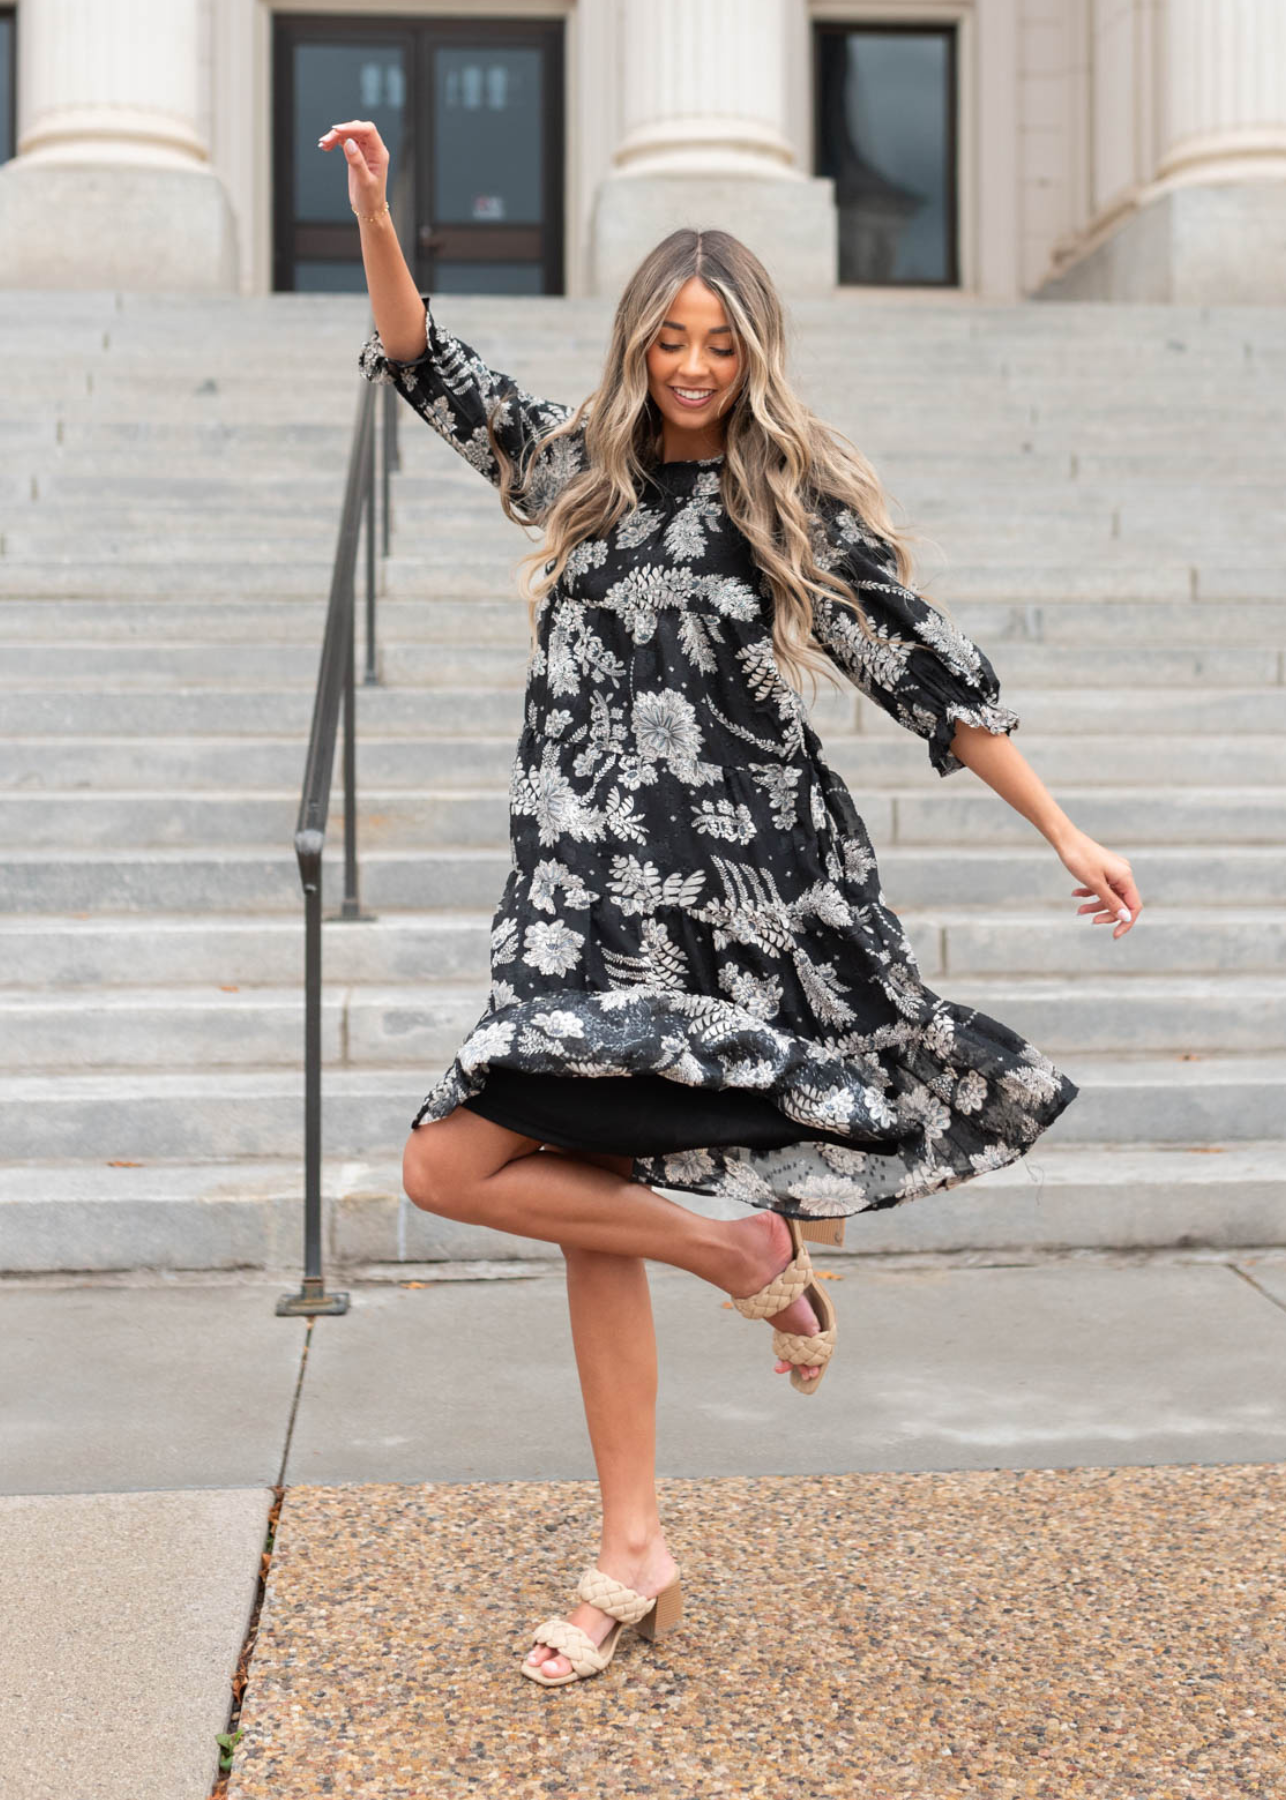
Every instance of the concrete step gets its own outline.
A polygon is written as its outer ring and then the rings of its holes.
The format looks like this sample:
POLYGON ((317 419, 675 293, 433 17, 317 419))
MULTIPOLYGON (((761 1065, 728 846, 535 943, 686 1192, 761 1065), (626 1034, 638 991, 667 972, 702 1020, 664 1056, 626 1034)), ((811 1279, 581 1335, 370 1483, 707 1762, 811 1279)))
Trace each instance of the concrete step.
MULTIPOLYGON (((0 1077, 0 1139, 12 1161, 93 1156, 104 1161, 298 1155, 302 1139, 302 1080, 297 1070, 245 1065, 239 1069, 13 1074, 0 1077)), ((1182 1056, 1063 1057, 1059 1065, 1080 1087, 1078 1099, 1045 1134, 1049 1143, 1218 1143, 1265 1139, 1279 1129, 1286 1098, 1286 1056, 1202 1054, 1185 1061, 1182 1056)), ((400 1149, 418 1102, 440 1072, 421 1064, 330 1070, 325 1086, 325 1149, 332 1156, 400 1149)))
MULTIPOLYGON (((182 789, 186 794, 264 789, 292 790, 302 777, 306 739, 297 737, 50 737, 0 738, 0 789, 35 792, 182 789)), ((1021 748, 1047 785, 1099 788, 1190 787, 1269 788, 1286 784, 1286 739, 1275 734, 1200 736, 1173 741, 1160 736, 1050 736, 1023 729, 1021 748)), ((430 777, 437 787, 487 787, 507 784, 517 736, 389 737, 359 735, 358 766, 363 789, 422 787, 430 777)), ((921 742, 909 731, 887 738, 827 733, 823 742, 827 761, 855 791, 897 787, 915 789, 938 783, 921 742)))
MULTIPOLYGON (((257 690, 316 683, 317 648, 302 644, 158 643, 24 643, 5 647, 5 685, 33 690, 93 691, 105 684, 117 691, 205 687, 257 690)), ((1038 693, 1047 688, 1158 688, 1168 693, 1180 688, 1235 689, 1258 685, 1281 686, 1286 680, 1286 650, 1251 646, 1142 649, 1125 646, 1102 647, 1008 642, 991 645, 989 653, 1001 682, 1038 693)), ((385 642, 378 645, 378 668, 385 683, 436 692, 446 688, 524 687, 528 657, 528 645, 401 644, 385 642)))
POLYGON ((309 562, 328 551, 333 558, 340 510, 337 501, 324 516, 280 526, 270 522, 264 526, 253 516, 225 522, 213 519, 194 525, 185 520, 182 530, 175 524, 160 526, 156 520, 132 530, 85 520, 77 528, 54 522, 29 529, 15 523, 5 529, 3 545, 4 560, 20 569, 35 564, 80 563, 91 549, 100 557, 103 568, 122 561, 160 567, 185 565, 211 557, 275 563, 309 562))
MULTIPOLYGON (((1032 374, 1051 381, 1111 380, 1127 370, 1135 380, 1170 373, 1175 380, 1195 381, 1211 370, 1224 379, 1252 383, 1256 372, 1283 353, 1280 325, 1269 307, 1093 307, 1049 300, 1000 308, 951 295, 915 308, 916 332, 908 334, 906 311, 865 290, 806 300, 796 320, 801 353, 834 372, 825 350, 828 334, 842 329, 853 341, 846 368, 906 372, 951 367, 962 377, 1032 374)), ((31 317, 24 336, 16 319, 8 337, 15 350, 40 344, 78 361, 108 360, 107 352, 146 371, 156 356, 175 356, 178 371, 223 355, 270 359, 315 356, 318 347, 344 347, 367 323, 365 294, 279 295, 259 297, 272 310, 254 316, 256 300, 228 297, 241 312, 216 313, 204 296, 181 296, 186 316, 132 313, 104 293, 102 311, 85 319, 78 339, 64 314, 65 293, 50 292, 51 328, 31 317)), ((487 356, 600 357, 613 309, 601 296, 506 297, 470 294, 436 297, 434 307, 444 327, 474 343, 487 356)), ((142 305, 154 296, 116 296, 142 305)))
MULTIPOLYGON (((1226 1248, 1276 1245, 1286 1240, 1286 1143, 1275 1141, 1200 1147, 1048 1146, 1042 1140, 1028 1157, 940 1195, 850 1220, 844 1250, 826 1252, 826 1266, 844 1268, 852 1257, 931 1250, 1226 1248)), ((179 1271, 300 1267, 304 1170, 294 1156, 274 1160, 162 1161, 139 1166, 51 1160, 0 1164, 0 1272, 104 1271, 139 1267, 179 1271)), ((412 1206, 402 1191, 400 1157, 328 1160, 322 1166, 324 1266, 329 1279, 356 1265, 403 1265, 468 1258, 504 1261, 529 1254, 525 1239, 436 1217, 412 1206)), ((679 1192, 674 1197, 691 1209, 739 1218, 738 1206, 679 1192)))
MULTIPOLYGON (((1113 486, 1124 501, 1131 492, 1154 493, 1159 485, 1191 483, 1194 468, 1190 450, 1174 451, 1172 436, 1120 453, 1059 446, 1047 448, 973 447, 962 468, 963 451, 940 439, 940 391, 932 409, 926 409, 918 440, 876 447, 868 426, 856 433, 896 505, 908 510, 895 514, 928 534, 935 530, 928 508, 911 505, 911 495, 921 485, 951 483, 960 495, 1012 493, 1016 507, 1030 494, 1039 495, 1085 484, 1113 486)), ((283 448, 264 427, 235 433, 228 425, 187 438, 175 431, 159 451, 150 439, 139 439, 137 424, 113 427, 70 417, 54 423, 64 428, 64 441, 56 443, 48 426, 32 436, 6 437, 0 423, 0 443, 10 443, 9 467, 27 482, 35 475, 38 495, 55 475, 90 482, 108 460, 115 475, 149 480, 156 474, 197 484, 226 479, 231 466, 240 478, 258 483, 293 477, 304 467, 334 470, 334 428, 310 425, 282 427, 290 435, 283 448)), ((495 494, 451 448, 405 409, 399 415, 403 474, 397 479, 400 490, 429 478, 442 496, 444 513, 457 501, 502 520, 495 494)), ((1207 443, 1200 471, 1206 506, 1216 507, 1272 484, 1281 453, 1248 450, 1244 433, 1241 443, 1228 450, 1207 443)))
MULTIPOLYGON (((267 727, 305 739, 311 724, 316 665, 294 688, 198 688, 176 691, 74 688, 0 692, 0 735, 6 738, 78 735, 121 737, 192 736, 261 737, 267 727)), ((1203 737, 1286 732, 1286 685, 1229 688, 1133 689, 1022 688, 1004 681, 1002 699, 1019 714, 1021 732, 1035 735, 1203 737)), ((508 734, 515 745, 522 722, 522 693, 519 687, 434 689, 360 686, 358 694, 359 741, 378 736, 447 738, 477 734, 508 734)), ((913 744, 923 765, 927 756, 920 742, 837 671, 835 683, 819 675, 814 703, 805 684, 806 706, 823 743, 856 731, 875 739, 913 744)))
MULTIPOLYGON (((1116 413, 1144 427, 1160 412, 1212 413, 1221 418, 1242 407, 1270 425, 1282 423, 1282 414, 1256 369, 1241 363, 1171 372, 1162 367, 1131 369, 1129 391, 1123 390, 1120 374, 1099 368, 1059 369, 1033 361, 1018 369, 1009 355, 1001 363, 983 353, 971 366, 927 342, 924 364, 909 356, 876 359, 860 342, 829 379, 836 395, 860 390, 875 410, 892 409, 900 396, 911 406, 929 408, 935 400, 937 379, 949 366, 955 391, 967 404, 959 410, 975 416, 981 407, 1001 417, 1027 417, 1046 405, 1057 406, 1059 416, 1093 420, 1116 413)), ((293 343, 267 343, 249 336, 246 341, 191 345, 169 338, 146 350, 118 343, 64 351, 55 366, 16 367, 13 382, 15 399, 27 403, 44 393, 78 399, 88 390, 105 409, 188 400, 214 404, 235 399, 250 407, 261 401, 265 385, 275 378, 295 406, 322 399, 353 372, 356 359, 351 337, 332 332, 293 343)), ((524 330, 481 353, 491 357, 507 356, 520 379, 591 384, 603 349, 600 331, 592 327, 571 337, 524 330)), ((809 364, 817 349, 802 338, 809 364)))
MULTIPOLYGON (((1270 381, 1283 356, 1276 345, 1191 359, 1117 358, 1108 344, 1095 362, 1086 343, 1055 371, 1049 345, 1033 343, 1022 356, 983 341, 946 347, 937 340, 936 321, 920 334, 920 358, 905 344, 864 342, 861 328, 847 327, 855 339, 839 371, 804 331, 797 336, 795 364, 802 390, 831 395, 851 409, 854 396, 868 398, 873 416, 895 417, 900 400, 905 417, 937 410, 944 432, 966 431, 980 415, 1031 423, 1071 419, 1094 427, 1100 417, 1124 419, 1142 434, 1167 412, 1195 422, 1208 415, 1221 422, 1245 409, 1271 429, 1282 424, 1270 381), (969 403, 943 415, 941 385, 945 379, 969 403)), ((193 349, 171 339, 142 356, 118 344, 83 356, 62 349, 48 367, 15 368, 14 389, 25 410, 42 395, 65 412, 82 410, 88 400, 114 415, 138 413, 151 393, 159 414, 181 416, 183 400, 203 416, 231 407, 253 415, 274 386, 292 408, 309 409, 340 391, 357 375, 357 353, 369 325, 352 332, 280 342, 252 337, 193 349)), ((448 328, 473 345, 494 370, 511 374, 535 395, 572 402, 591 390, 599 373, 611 316, 563 339, 524 322, 498 332, 456 311, 448 328)))
MULTIPOLYGON (((1286 973, 1286 911, 1278 907, 1149 904, 1145 920, 1122 941, 1069 907, 905 907, 899 914, 925 981, 952 995, 958 982, 975 975, 1077 978, 1286 973)), ((11 990, 132 987, 144 976, 151 985, 296 986, 302 979, 302 914, 297 912, 243 916, 216 913, 76 916, 29 914, 0 917, 0 967, 11 990)), ((324 971, 327 984, 404 984, 433 978, 486 980, 492 906, 384 912, 357 922, 331 920, 324 928, 324 971)))
MULTIPOLYGON (((1258 511, 1203 513, 1180 527, 1164 515, 1152 521, 1120 506, 1088 516, 1069 517, 1045 507, 1026 508, 999 521, 962 512, 957 516, 917 513, 909 518, 915 532, 913 585, 938 586, 949 595, 955 567, 1005 566, 1029 554, 1033 541, 1039 541, 1045 558, 1102 560, 1112 569, 1122 557, 1135 564, 1148 555, 1203 564, 1232 552, 1242 561, 1271 566, 1281 539, 1283 521, 1258 511)), ((22 563, 65 556, 73 546, 93 546, 105 560, 168 558, 182 561, 235 547, 247 557, 261 555, 276 560, 315 555, 318 540, 335 542, 339 503, 331 489, 278 515, 248 503, 224 510, 212 506, 195 519, 185 509, 127 511, 109 503, 97 510, 73 505, 61 509, 44 502, 8 507, 0 551, 22 563)), ((449 565, 493 546, 505 576, 505 555, 518 540, 488 512, 461 508, 446 516, 440 507, 421 519, 397 517, 394 528, 403 542, 424 545, 425 559, 449 565)))
MULTIPOLYGON (((104 792, 0 791, 0 840, 25 849, 187 845, 196 848, 291 841, 299 791, 104 792)), ((1065 787, 1059 801, 1080 827, 1101 842, 1131 846, 1280 844, 1286 836, 1286 788, 1077 788, 1065 787)), ((457 845, 500 848, 510 841, 509 793, 503 788, 361 788, 359 840, 369 850, 457 845)), ((984 785, 976 783, 943 795, 861 787, 852 796, 876 845, 1027 844, 1034 834, 1031 825, 984 785)), ((340 796, 332 796, 332 830, 342 829, 340 796)))
MULTIPOLYGON (((57 644, 153 646, 161 644, 294 645, 319 650, 325 616, 325 596, 246 600, 223 596, 216 605, 174 597, 144 600, 10 600, 0 607, 0 642, 15 645, 57 644)), ((1221 602, 1214 621, 1206 608, 1191 601, 1102 602, 1095 600, 1072 600, 1033 605, 967 599, 948 607, 954 623, 984 647, 1004 655, 1011 644, 1049 644, 1083 649, 1094 644, 1136 649, 1157 642, 1172 650, 1184 645, 1205 650, 1214 634, 1220 647, 1280 648, 1286 640, 1286 602, 1221 602)), ((432 600, 380 599, 376 641, 401 648, 414 645, 508 646, 522 652, 530 642, 526 605, 515 595, 504 599, 432 600)))
MULTIPOLYGON (((920 470, 909 460, 902 465, 895 502, 896 515, 926 543, 949 543, 946 528, 1005 533, 1028 525, 1039 539, 1047 527, 1170 532, 1186 543, 1207 532, 1231 529, 1267 536, 1284 521, 1280 489, 1262 476, 1213 489, 1192 481, 1159 482, 1150 474, 1149 459, 1141 458, 1131 473, 1111 484, 1072 479, 1067 469, 1043 462, 1016 471, 1002 493, 989 480, 971 479, 965 471, 949 482, 937 466, 920 470)), ((188 520, 197 528, 216 516, 240 528, 248 517, 276 524, 294 517, 335 516, 336 474, 333 464, 283 469, 270 486, 233 468, 201 475, 155 469, 144 493, 136 478, 114 469, 96 481, 61 454, 46 461, 35 474, 13 469, 0 475, 0 496, 12 502, 23 525, 62 520, 124 530, 188 520)), ((428 467, 403 470, 392 490, 396 528, 421 534, 458 533, 465 516, 492 524, 498 536, 516 530, 503 516, 494 490, 461 459, 461 469, 450 482, 428 467)), ((396 415, 402 436, 421 427, 404 413, 396 415)), ((418 449, 408 459, 419 463, 418 449)))
MULTIPOLYGON (((310 728, 316 677, 316 659, 306 682, 290 689, 200 689, 172 692, 58 689, 0 692, 0 729, 6 737, 83 734, 117 737, 186 735, 231 737, 262 734, 267 726, 305 741, 310 728)), ((422 690, 361 686, 358 693, 359 740, 379 735, 450 737, 466 732, 505 733, 515 744, 522 722, 522 694, 516 690, 461 689, 433 694, 431 701, 422 690)), ((1286 691, 1261 690, 1258 697, 1240 694, 1228 710, 1234 719, 1250 716, 1267 720, 1259 729, 1271 730, 1279 699, 1286 718, 1286 691)), ((832 702, 832 714, 848 722, 854 714, 853 693, 847 686, 838 705, 832 702)))
POLYGON ((154 557, 131 556, 129 560, 99 561, 87 555, 83 545, 59 560, 51 557, 25 562, 0 557, 0 599, 11 595, 25 600, 43 596, 96 597, 165 594, 179 588, 189 593, 216 596, 231 591, 248 594, 324 596, 329 592, 334 545, 313 543, 309 558, 233 555, 216 559, 200 553, 187 560, 176 559, 159 549, 154 557))
MULTIPOLYGON (((977 384, 973 406, 962 391, 968 378, 951 373, 955 410, 942 411, 940 381, 891 377, 881 391, 871 391, 861 370, 855 378, 827 382, 822 402, 832 418, 863 418, 863 446, 885 456, 894 450, 917 453, 931 424, 938 444, 968 455, 976 448, 1042 455, 1081 449, 1143 452, 1172 438, 1176 426, 1208 442, 1213 452, 1241 452, 1247 464, 1264 468, 1286 445, 1282 408, 1241 393, 1220 403, 1187 402, 1179 384, 1172 394, 1121 398, 1034 387, 1009 393, 994 381, 977 384)), ((92 417, 96 426, 143 444, 164 433, 176 441, 201 441, 223 431, 234 441, 283 429, 348 431, 360 393, 356 351, 338 358, 317 358, 317 370, 294 393, 278 368, 266 380, 230 385, 213 376, 164 387, 114 382, 111 375, 90 368, 60 386, 42 373, 37 383, 14 382, 11 405, 60 409, 66 424, 61 441, 76 440, 75 424, 92 417)), ((572 406, 592 389, 598 372, 581 362, 558 365, 521 354, 505 369, 541 399, 572 406)), ((408 406, 402 418, 418 424, 408 406)))
MULTIPOLYGON (((1041 562, 1029 549, 1008 564, 998 556, 978 564, 958 562, 934 584, 934 596, 950 604, 967 599, 1047 603, 1073 599, 1186 601, 1194 596, 1194 585, 1204 599, 1271 600, 1286 595, 1286 573, 1269 561, 1248 565, 1226 562, 1194 562, 1174 557, 1130 561, 1101 558, 1041 562)), ((521 551, 508 558, 480 553, 475 562, 443 561, 426 554, 413 555, 399 548, 385 560, 384 591, 392 596, 433 598, 504 597, 516 590, 512 570, 521 551)), ((10 583, 0 591, 18 593, 22 589, 12 577, 17 565, 7 571, 0 564, 0 574, 10 583)), ((36 591, 47 593, 93 591, 69 586, 61 590, 50 586, 36 591)), ((148 571, 140 566, 140 580, 148 571)))
MULTIPOLYGON (((239 985, 125 988, 43 994, 0 987, 0 1070, 67 1072, 116 1068, 129 1070, 298 1065, 303 1049, 303 994, 299 983, 283 988, 239 985)), ((1286 1051, 1286 977, 1256 974, 1191 977, 1134 974, 1092 977, 949 977, 946 998, 1010 1025, 1051 1054, 1286 1051)), ((409 981, 390 987, 343 984, 331 976, 322 999, 322 1054, 327 1065, 359 1068, 409 1062, 446 1063, 486 1007, 487 979, 409 981)))
MULTIPOLYGON (((292 911, 301 904, 298 871, 290 841, 281 844, 221 850, 202 848, 12 850, 0 862, 0 912, 51 914, 74 913, 292 911)), ((893 909, 971 904, 1005 909, 1071 902, 1072 879, 1043 842, 1019 847, 936 846, 876 845, 885 899, 893 909)), ((1145 904, 1266 906, 1286 901, 1286 862, 1277 845, 1157 845, 1133 861, 1145 904)), ((508 848, 448 847, 360 852, 361 896, 370 908, 494 907, 512 864, 508 848)), ((333 825, 325 867, 326 904, 337 904, 343 886, 333 825)))

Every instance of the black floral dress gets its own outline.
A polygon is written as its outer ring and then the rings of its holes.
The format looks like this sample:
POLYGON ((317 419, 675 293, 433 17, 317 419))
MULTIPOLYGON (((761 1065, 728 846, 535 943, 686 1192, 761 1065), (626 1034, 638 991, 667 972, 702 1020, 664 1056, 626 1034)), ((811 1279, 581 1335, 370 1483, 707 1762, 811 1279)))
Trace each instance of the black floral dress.
MULTIPOLYGON (((489 1004, 413 1120, 438 1120, 461 1104, 544 1141, 631 1155, 633 1179, 809 1218, 887 1208, 1015 1161, 1077 1095, 1073 1082, 1009 1026, 927 989, 897 916, 885 906, 868 831, 771 653, 772 595, 721 501, 721 456, 656 466, 637 505, 607 536, 580 542, 540 609, 510 787, 512 865, 492 921, 489 1004)), ((849 582, 879 634, 914 644, 871 643, 842 604, 814 601, 814 636, 857 688, 923 739, 940 775, 963 768, 949 748, 958 720, 1006 733, 1017 725, 986 656, 943 615, 898 582, 891 551, 849 508, 829 501, 815 515, 818 560, 849 582)), ((509 455, 524 461, 535 437, 575 409, 533 397, 437 323, 426 297, 427 352, 410 363, 389 360, 376 333, 358 359, 367 379, 390 383, 482 476, 500 481, 483 417, 502 398, 497 432, 509 455)), ((541 510, 585 461, 580 433, 541 452, 529 505, 541 510)))

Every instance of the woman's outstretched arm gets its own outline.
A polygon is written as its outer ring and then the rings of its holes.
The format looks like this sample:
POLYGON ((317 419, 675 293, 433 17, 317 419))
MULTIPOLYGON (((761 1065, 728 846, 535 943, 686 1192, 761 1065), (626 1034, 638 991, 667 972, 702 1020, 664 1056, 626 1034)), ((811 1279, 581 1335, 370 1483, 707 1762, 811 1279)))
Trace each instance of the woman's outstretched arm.
POLYGON ((1008 735, 1019 723, 1018 716, 1002 702, 997 675, 985 653, 958 629, 951 619, 898 578, 893 550, 872 533, 852 509, 829 498, 821 507, 815 553, 821 567, 838 572, 851 586, 877 635, 868 639, 850 609, 837 600, 813 597, 813 625, 817 644, 868 697, 901 723, 927 739, 932 764, 942 776, 967 766, 1040 831, 1081 886, 1072 891, 1088 902, 1077 910, 1095 913, 1094 924, 1111 924, 1114 939, 1133 927, 1142 905, 1128 862, 1075 827, 1008 735))
POLYGON ((526 523, 536 523, 569 478, 582 466, 581 433, 571 428, 557 439, 551 435, 568 422, 576 409, 528 393, 514 377, 491 367, 474 348, 436 321, 428 295, 418 292, 387 211, 382 213, 389 157, 376 129, 364 121, 335 125, 318 142, 323 149, 344 144, 352 204, 363 214, 361 241, 376 329, 358 353, 358 366, 367 380, 391 386, 459 454, 499 489, 505 477, 496 448, 517 468, 519 485, 512 500, 526 523))
POLYGON ((398 361, 412 361, 426 350, 425 306, 403 255, 390 211, 384 210, 390 155, 374 125, 368 121, 350 121, 332 126, 319 140, 319 147, 327 151, 340 144, 348 166, 349 200, 359 215, 360 240, 367 283, 376 328, 389 357, 398 361))

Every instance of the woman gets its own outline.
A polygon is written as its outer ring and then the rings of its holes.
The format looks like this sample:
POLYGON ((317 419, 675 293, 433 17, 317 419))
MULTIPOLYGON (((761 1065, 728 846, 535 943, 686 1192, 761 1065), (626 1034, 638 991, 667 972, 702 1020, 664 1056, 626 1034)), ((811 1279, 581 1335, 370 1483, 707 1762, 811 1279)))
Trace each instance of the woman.
POLYGON ((347 121, 323 134, 321 148, 343 145, 377 331, 360 352, 365 376, 389 383, 498 490, 507 515, 546 534, 522 566, 535 626, 521 735, 511 773, 512 867, 493 922, 489 1006, 416 1115, 403 1163, 407 1194, 424 1209, 559 1244, 565 1256, 573 1338, 604 1508, 598 1564, 583 1575, 574 1612, 539 1625, 523 1673, 549 1686, 605 1668, 626 1622, 651 1636, 679 1616, 678 1568, 663 1539, 654 1486, 656 1356, 645 1259, 673 1264, 717 1285, 745 1315, 771 1320, 779 1373, 814 1394, 836 1339, 832 1304, 813 1279, 804 1238, 839 1243, 845 1216, 944 1189, 1018 1158, 1076 1096, 1075 1085, 1011 1028, 927 990, 896 916, 884 906, 870 840, 844 783, 827 764, 790 674, 833 666, 920 737, 941 775, 968 765, 1048 838, 1098 922, 1128 931, 1141 906, 1128 863, 1075 828, 1008 738, 1015 724, 986 656, 909 586, 910 561, 869 463, 795 398, 785 379, 782 309, 762 264, 725 232, 676 230, 645 259, 620 298, 602 383, 578 408, 536 399, 438 324, 404 262, 385 202, 389 155, 369 121, 347 121), (740 1198, 753 1210, 740 1220, 707 1220, 649 1186, 740 1198))

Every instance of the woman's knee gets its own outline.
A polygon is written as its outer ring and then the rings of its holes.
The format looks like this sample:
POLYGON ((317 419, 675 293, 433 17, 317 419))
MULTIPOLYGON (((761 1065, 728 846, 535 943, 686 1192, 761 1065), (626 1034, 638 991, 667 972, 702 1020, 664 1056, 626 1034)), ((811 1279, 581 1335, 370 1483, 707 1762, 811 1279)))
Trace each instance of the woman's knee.
POLYGON ((410 1200, 420 1209, 437 1214, 449 1214, 453 1203, 459 1203, 462 1185, 458 1168, 452 1168, 458 1161, 436 1127, 436 1121, 413 1127, 404 1149, 402 1171, 404 1189, 410 1200))
POLYGON ((539 1142, 495 1125, 461 1106, 437 1121, 425 1121, 412 1129, 403 1154, 403 1184, 408 1197, 421 1209, 462 1221, 474 1219, 483 1205, 483 1190, 487 1181, 509 1163, 538 1149, 539 1142))

